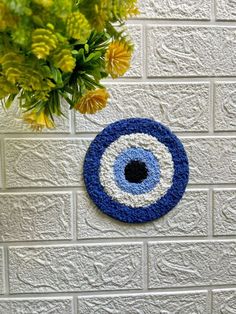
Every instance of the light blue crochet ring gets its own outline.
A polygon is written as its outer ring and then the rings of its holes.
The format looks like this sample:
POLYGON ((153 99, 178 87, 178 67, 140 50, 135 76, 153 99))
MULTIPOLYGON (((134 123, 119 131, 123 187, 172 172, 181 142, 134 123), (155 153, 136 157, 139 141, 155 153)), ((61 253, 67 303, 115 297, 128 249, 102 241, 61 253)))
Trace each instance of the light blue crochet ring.
POLYGON ((158 184, 160 177, 160 170, 158 161, 151 151, 149 151, 142 148, 129 148, 124 151, 119 155, 115 161, 114 166, 114 172, 116 181, 119 187, 124 191, 134 194, 141 194, 147 192, 151 190, 158 184), (143 181, 139 183, 131 182, 125 177, 125 169, 128 164, 133 160, 138 161, 145 163, 147 169, 148 175, 143 181))

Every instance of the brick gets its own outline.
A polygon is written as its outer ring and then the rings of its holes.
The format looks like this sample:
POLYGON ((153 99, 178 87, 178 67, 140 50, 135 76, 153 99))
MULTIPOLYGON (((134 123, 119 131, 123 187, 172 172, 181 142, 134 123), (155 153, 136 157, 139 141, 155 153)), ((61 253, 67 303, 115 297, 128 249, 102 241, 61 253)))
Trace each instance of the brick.
POLYGON ((142 289, 142 245, 139 243, 128 244, 92 245, 61 246, 41 247, 11 247, 9 250, 9 271, 10 293, 59 292, 92 291, 107 290, 142 289))
POLYGON ((4 248, 0 247, 0 294, 3 294, 4 292, 4 278, 3 280, 4 275, 3 262, 4 264, 3 259, 3 249, 4 248))
POLYGON ((209 27, 187 26, 148 26, 147 58, 148 66, 148 77, 181 77, 185 76, 189 77, 194 76, 232 76, 236 75, 236 69, 235 65, 236 59, 236 51, 235 47, 236 37, 236 28, 230 27, 209 27))
MULTIPOLYGON (((35 134, 35 132, 30 130, 30 129, 27 125, 22 122, 21 118, 21 114, 18 105, 18 100, 16 100, 8 110, 5 110, 1 105, 0 108, 0 133, 31 133, 35 134)), ((46 133, 70 133, 70 116, 69 109, 68 111, 69 106, 64 100, 62 103, 62 109, 63 115, 64 113, 66 117, 55 117, 55 121, 56 127, 55 129, 48 130, 50 129, 45 129, 41 132, 46 133)))
POLYGON ((228 289, 230 290, 213 290, 213 305, 212 314, 232 314, 236 313, 236 289, 231 289, 233 290, 228 289))
POLYGON ((101 130, 107 125, 119 119, 134 117, 145 117, 158 120, 167 125, 174 131, 186 131, 207 132, 209 128, 209 83, 170 83, 172 84, 164 83, 160 84, 156 83, 125 83, 113 84, 105 83, 110 95, 110 99, 108 105, 105 109, 94 115, 85 115, 77 114, 76 117, 77 132, 96 132, 101 130))
POLYGON ((0 314, 57 314, 73 314, 72 305, 72 298, 35 298, 28 298, 26 299, 0 299, 0 314))
POLYGON ((216 0, 216 19, 219 20, 236 20, 236 2, 233 0, 216 0))
POLYGON ((132 224, 132 227, 128 224, 117 221, 104 214, 99 210, 96 207, 84 192, 77 195, 77 233, 79 239, 96 238, 115 238, 144 237, 177 236, 200 236, 208 234, 207 210, 208 202, 208 195, 207 190, 192 190, 186 192, 186 193, 176 208, 175 208, 162 218, 145 224, 132 224))
POLYGON ((139 0, 139 7, 141 14, 137 17, 144 18, 170 19, 185 20, 183 19, 200 20, 210 20, 210 1, 206 0, 201 1, 191 0, 144 0, 146 1, 139 0))
POLYGON ((214 234, 217 235, 236 235, 236 189, 230 189, 226 190, 215 190, 214 193, 214 204, 213 208, 214 212, 214 234))
POLYGON ((127 25, 128 33, 134 45, 134 49, 133 56, 132 56, 130 69, 125 73, 124 77, 141 77, 142 75, 142 50, 143 52, 142 43, 142 25, 134 24, 136 25, 127 25))
POLYGON ((85 140, 70 139, 66 140, 60 139, 8 139, 5 143, 6 172, 7 188, 18 187, 51 186, 73 186, 80 185, 82 181, 82 168, 84 156, 87 150, 89 142, 85 140))
POLYGON ((236 137, 216 137, 214 138, 183 138, 182 140, 186 149, 188 155, 190 168, 190 183, 202 183, 206 184, 229 183, 235 183, 236 179, 236 137))
POLYGON ((175 313, 188 314, 192 313, 205 314, 207 313, 207 307, 206 303, 207 299, 206 292, 195 292, 191 293, 168 293, 158 294, 154 293, 134 295, 114 296, 90 297, 84 297, 78 298, 78 314, 94 314, 101 313, 130 314, 130 313, 134 314, 175 313))
POLYGON ((188 242, 176 242, 154 243, 149 243, 149 288, 170 287, 180 287, 213 285, 234 284, 236 279, 235 265, 236 253, 236 241, 206 241, 196 242, 190 241, 188 242))
POLYGON ((71 193, 21 193, 3 194, 0 194, 0 241, 21 241, 44 240, 71 239, 72 237, 71 227, 72 223, 71 221, 72 213, 72 197, 71 193))
POLYGON ((215 130, 218 131, 236 131, 236 118, 235 120, 236 114, 236 83, 221 83, 219 82, 215 84, 215 102, 214 107, 215 130))

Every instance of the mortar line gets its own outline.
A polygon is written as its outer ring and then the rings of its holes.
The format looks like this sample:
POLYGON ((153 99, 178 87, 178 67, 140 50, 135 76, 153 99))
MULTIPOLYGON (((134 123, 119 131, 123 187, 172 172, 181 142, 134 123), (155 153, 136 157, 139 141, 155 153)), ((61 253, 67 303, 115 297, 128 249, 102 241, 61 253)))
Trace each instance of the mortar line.
POLYGON ((220 27, 218 28, 225 27, 229 27, 235 28, 235 24, 236 20, 216 20, 214 16, 215 14, 215 10, 214 6, 211 6, 211 17, 209 20, 185 19, 170 19, 150 18, 146 18, 134 19, 127 21, 127 25, 137 25, 141 24, 145 25, 166 27, 185 26, 190 26, 202 28, 207 27, 215 28, 220 27))
POLYGON ((135 238, 130 238, 130 236, 125 236, 120 238, 116 237, 112 238, 100 238, 102 237, 90 238, 91 239, 86 238, 75 240, 46 240, 22 241, 16 241, 8 242, 10 241, 0 242, 0 247, 5 245, 11 248, 21 248, 26 247, 45 248, 60 247, 64 246, 66 248, 70 247, 85 246, 102 246, 122 245, 126 244, 131 245, 138 245, 143 244, 144 241, 148 242, 169 243, 196 243, 211 243, 216 242, 229 243, 236 240, 236 236, 228 235, 214 236, 214 238, 209 239, 208 234, 201 236, 190 236, 186 237, 186 235, 178 236, 179 235, 167 236, 157 236, 153 237, 151 236, 145 237, 137 235, 135 238))
MULTIPOLYGON (((19 299, 24 298, 41 298, 64 297, 62 298, 71 297, 94 297, 92 298, 98 297, 117 296, 128 295, 133 296, 155 294, 159 295, 160 294, 167 295, 176 294, 197 293, 206 292, 209 290, 227 290, 236 289, 236 284, 223 284, 219 285, 215 284, 216 285, 203 285, 195 286, 169 287, 163 287, 150 289, 144 292, 140 289, 133 289, 113 290, 91 291, 74 291, 68 292, 64 291, 58 292, 52 292, 38 293, 40 292, 14 294, 14 293, 10 294, 7 299, 11 299, 15 298, 19 299)), ((3 295, 1 295, 0 300, 7 298, 3 295)))
MULTIPOLYGON (((80 185, 76 186, 59 186, 37 187, 13 187, 15 188, 10 187, 6 190, 1 190, 0 188, 0 194, 5 194, 3 195, 12 194, 33 194, 35 193, 44 194, 59 193, 57 194, 64 193, 73 192, 73 191, 77 193, 84 193, 85 189, 84 185, 81 183, 80 185)), ((209 187, 213 187, 216 189, 229 190, 233 190, 236 188, 236 184, 234 183, 229 183, 226 182, 222 183, 189 183, 188 186, 187 191, 192 191, 205 190, 209 188, 209 187)))
MULTIPOLYGON (((7 134, 5 139, 8 140, 19 140, 17 139, 26 140, 36 141, 41 140, 73 140, 77 141, 81 140, 90 141, 94 139, 98 132, 85 132, 83 133, 81 132, 76 135, 70 134, 69 136, 65 136, 65 134, 56 134, 52 136, 51 134, 46 136, 38 135, 34 135, 32 139, 32 134, 26 134, 22 137, 21 135, 16 133, 12 134, 7 134)), ((203 132, 195 131, 187 131, 183 131, 173 130, 175 134, 184 139, 185 138, 200 138, 198 139, 207 138, 222 138, 220 137, 235 138, 236 136, 236 131, 218 131, 214 132, 214 134, 207 131, 201 131, 203 132)))
POLYGON ((218 22, 220 22, 216 20, 216 15, 217 11, 216 4, 217 6, 216 1, 217 0, 211 0, 211 19, 212 23, 218 25, 218 22))
MULTIPOLYGON (((26 194, 24 193, 32 194, 36 193, 43 194, 50 194, 55 192, 59 194, 62 193, 66 193, 72 191, 74 191, 78 193, 84 193, 84 189, 85 189, 83 185, 79 185, 81 186, 71 187, 44 187, 40 188, 36 187, 24 188, 10 188, 10 189, 0 193, 5 195, 13 193, 14 194, 26 194)), ((204 191, 208 189, 210 187, 214 187, 214 189, 223 190, 235 190, 236 186, 235 184, 231 183, 225 183, 211 184, 205 183, 207 184, 201 183, 203 184, 193 184, 189 183, 188 186, 187 191, 204 191)))
POLYGON ((175 75, 169 76, 160 76, 156 75, 156 76, 152 75, 154 76, 148 76, 145 81, 143 78, 137 77, 127 77, 117 78, 114 82, 114 80, 109 78, 102 80, 102 83, 105 84, 109 83, 109 85, 116 85, 120 83, 140 83, 144 84, 157 83, 164 83, 162 84, 169 83, 183 83, 189 84, 200 83, 202 82, 207 83, 209 79, 214 79, 221 80, 225 81, 234 80, 236 79, 236 75, 219 75, 215 76, 209 75, 197 75, 173 76, 175 75))

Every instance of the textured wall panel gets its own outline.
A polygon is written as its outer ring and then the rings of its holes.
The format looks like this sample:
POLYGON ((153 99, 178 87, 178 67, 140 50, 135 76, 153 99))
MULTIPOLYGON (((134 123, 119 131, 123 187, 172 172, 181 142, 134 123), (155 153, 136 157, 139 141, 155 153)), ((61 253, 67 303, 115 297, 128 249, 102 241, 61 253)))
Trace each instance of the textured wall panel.
POLYGON ((13 194, 0 194, 0 241, 16 241, 49 240, 71 239, 72 237, 71 227, 72 223, 71 219, 72 215, 72 197, 71 193, 15 193, 13 194))
POLYGON ((28 298, 26 299, 0 299, 0 314, 72 314, 72 298, 40 298, 36 299, 28 298))
POLYGON ((7 186, 10 187, 20 187, 49 186, 72 186, 81 185, 82 177, 81 178, 83 161, 89 142, 84 140, 42 139, 26 139, 18 140, 10 139, 5 142, 6 156, 6 164, 7 186))
POLYGON ((213 305, 212 314, 232 314, 236 313, 236 291, 235 289, 233 290, 213 290, 213 305))
POLYGON ((125 73, 125 77, 141 77, 142 75, 142 60, 143 54, 142 35, 142 25, 128 25, 128 29, 130 37, 132 40, 134 45, 134 49, 135 49, 132 57, 130 69, 125 73))
POLYGON ((214 110, 215 116, 215 130, 218 131, 236 131, 236 83, 216 83, 215 86, 215 106, 214 110))
POLYGON ((210 20, 210 10, 211 8, 209 0, 203 0, 199 1, 195 0, 139 0, 139 6, 141 14, 140 17, 152 19, 152 18, 163 19, 178 19, 183 20, 187 19, 196 20, 210 20))
POLYGON ((15 247, 10 249, 9 257, 10 279, 10 289, 11 293, 46 292, 62 292, 85 291, 114 290, 133 289, 142 289, 142 273, 141 269, 142 263, 142 248, 140 244, 131 244, 117 245, 113 245, 64 246, 52 247, 15 247))
POLYGON ((202 286, 207 285, 217 285, 234 284, 236 280, 235 264, 236 256, 236 242, 195 242, 189 241, 191 242, 176 242, 154 243, 149 243, 149 288, 172 287, 202 286))
POLYGON ((215 0, 216 2, 216 18, 219 20, 236 20, 236 4, 235 0, 215 0))
POLYGON ((197 76, 231 76, 236 75, 236 70, 235 66, 236 58, 236 38, 235 36, 236 28, 224 27, 209 27, 187 26, 149 26, 148 31, 148 52, 147 56, 148 68, 148 77, 172 77, 197 76))
POLYGON ((176 131, 207 132, 209 128, 209 112, 210 92, 208 83, 185 83, 170 84, 166 83, 160 84, 154 83, 150 84, 144 83, 130 83, 112 84, 106 83, 110 96, 109 104, 104 110, 94 115, 86 115, 76 114, 76 120, 77 132, 94 131, 101 131, 106 125, 119 119, 134 117, 145 117, 158 120, 163 123, 169 126, 172 130, 176 131))
POLYGON ((105 297, 87 297, 78 299, 78 314, 96 314, 100 313, 133 314, 150 314, 163 313, 167 314, 175 313, 188 314, 193 313, 202 314, 206 314, 207 310, 206 293, 197 293, 191 293, 169 294, 155 294, 118 296, 112 297, 107 296, 105 297))
POLYGON ((214 211, 214 234, 217 235, 236 235, 236 189, 231 189, 227 190, 215 190, 214 193, 214 203, 213 207, 214 211))
POLYGON ((221 183, 230 183, 234 184, 236 181, 236 137, 216 137, 214 138, 184 138, 183 141, 189 158, 190 170, 190 182, 199 184, 200 183, 210 183, 214 184, 221 183))
POLYGON ((208 234, 208 217, 207 213, 208 201, 208 194, 206 190, 187 191, 185 195, 177 207, 161 218, 146 224, 135 224, 131 225, 117 221, 102 213, 83 192, 77 194, 77 220, 78 238, 84 239, 91 238, 95 238, 136 237, 181 236, 203 236, 208 234))

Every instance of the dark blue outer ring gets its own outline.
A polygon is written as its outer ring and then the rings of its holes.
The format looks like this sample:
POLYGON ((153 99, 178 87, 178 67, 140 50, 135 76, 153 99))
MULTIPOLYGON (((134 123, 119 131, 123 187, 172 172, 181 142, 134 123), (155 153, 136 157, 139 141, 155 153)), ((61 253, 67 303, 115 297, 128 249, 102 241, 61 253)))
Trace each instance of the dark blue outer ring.
POLYGON ((177 205, 184 193, 188 182, 189 172, 188 159, 184 148, 180 140, 166 127, 160 123, 149 119, 139 118, 132 118, 115 122, 106 127, 102 132, 97 135, 90 145, 85 157, 83 173, 86 188, 89 195, 95 204, 101 211, 110 216, 121 221, 129 223, 141 223, 151 221, 164 215, 177 205), (157 138, 157 140, 167 146, 174 162, 174 169, 173 184, 163 197, 159 199, 154 203, 146 207, 139 207, 133 208, 115 201, 105 192, 100 182, 99 173, 100 161, 104 152, 112 142, 116 141, 121 136, 134 133, 145 133, 157 138))

